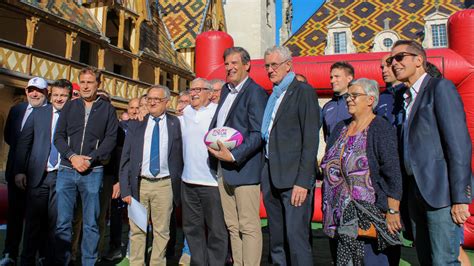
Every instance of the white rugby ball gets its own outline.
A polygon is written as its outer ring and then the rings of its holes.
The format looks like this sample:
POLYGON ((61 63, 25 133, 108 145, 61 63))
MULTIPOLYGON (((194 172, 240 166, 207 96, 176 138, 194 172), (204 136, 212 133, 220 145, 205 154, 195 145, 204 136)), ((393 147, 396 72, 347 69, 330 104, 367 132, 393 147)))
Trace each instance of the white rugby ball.
POLYGON ((217 142, 218 140, 222 142, 226 148, 227 147, 230 150, 238 146, 243 142, 243 138, 242 134, 238 131, 232 128, 228 127, 221 127, 219 128, 215 128, 208 131, 204 137, 204 141, 206 145, 214 149, 219 150, 217 142))

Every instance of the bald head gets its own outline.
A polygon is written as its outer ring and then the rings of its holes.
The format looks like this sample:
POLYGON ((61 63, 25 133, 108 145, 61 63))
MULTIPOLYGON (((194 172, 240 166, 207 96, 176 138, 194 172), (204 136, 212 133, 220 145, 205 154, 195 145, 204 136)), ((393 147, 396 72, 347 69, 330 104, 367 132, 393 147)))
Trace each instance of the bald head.
POLYGON ((130 100, 128 104, 127 111, 128 114, 130 119, 137 119, 137 115, 139 112, 140 103, 140 99, 138 98, 134 98, 130 100))

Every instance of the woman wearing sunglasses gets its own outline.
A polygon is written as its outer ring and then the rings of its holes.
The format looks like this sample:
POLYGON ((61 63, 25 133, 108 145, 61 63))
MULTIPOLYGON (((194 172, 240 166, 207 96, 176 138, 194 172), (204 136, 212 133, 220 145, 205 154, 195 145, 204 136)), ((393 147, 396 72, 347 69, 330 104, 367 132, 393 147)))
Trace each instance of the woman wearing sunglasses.
POLYGON ((376 81, 362 78, 351 82, 346 98, 349 113, 353 117, 338 124, 329 140, 321 166, 324 174, 323 189, 323 231, 329 236, 333 258, 337 265, 398 265, 400 256, 400 247, 401 243, 398 235, 401 225, 399 211, 399 204, 402 193, 402 182, 398 155, 396 133, 393 127, 383 118, 376 116, 373 111, 377 105, 379 96, 378 85, 376 81))

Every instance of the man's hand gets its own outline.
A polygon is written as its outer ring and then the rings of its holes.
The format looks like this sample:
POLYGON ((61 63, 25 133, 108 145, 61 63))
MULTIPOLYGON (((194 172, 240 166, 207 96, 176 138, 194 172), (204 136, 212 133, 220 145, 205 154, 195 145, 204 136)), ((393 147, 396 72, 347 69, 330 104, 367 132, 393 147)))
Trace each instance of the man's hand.
POLYGON ((216 150, 210 147, 208 147, 208 151, 215 157, 219 160, 221 161, 228 162, 233 162, 234 160, 234 159, 230 151, 222 142, 218 140, 217 143, 219 147, 219 150, 216 150))
POLYGON ((399 213, 393 214, 387 213, 386 215, 386 219, 387 227, 389 231, 391 234, 395 234, 402 229, 402 226, 400 220, 400 215, 399 213))
POLYGON ((293 187, 291 199, 291 205, 298 207, 302 205, 306 198, 308 193, 308 189, 301 187, 297 185, 294 185, 293 187))
POLYGON ((113 187, 112 195, 112 199, 116 199, 119 198, 120 194, 120 186, 119 182, 118 182, 114 184, 113 187))
POLYGON ((460 225, 464 224, 465 222, 470 216, 468 204, 453 204, 451 208, 451 213, 453 221, 457 224, 460 225))
POLYGON ((82 155, 75 155, 70 158, 70 160, 72 165, 74 169, 81 173, 84 172, 89 169, 90 163, 90 161, 88 160, 92 159, 91 157, 82 155))
POLYGON ((127 196, 123 198, 122 197, 122 201, 128 204, 129 205, 131 205, 131 196, 127 196))
POLYGON ((15 182, 16 186, 20 188, 21 189, 25 190, 27 185, 26 175, 20 173, 15 176, 15 182))

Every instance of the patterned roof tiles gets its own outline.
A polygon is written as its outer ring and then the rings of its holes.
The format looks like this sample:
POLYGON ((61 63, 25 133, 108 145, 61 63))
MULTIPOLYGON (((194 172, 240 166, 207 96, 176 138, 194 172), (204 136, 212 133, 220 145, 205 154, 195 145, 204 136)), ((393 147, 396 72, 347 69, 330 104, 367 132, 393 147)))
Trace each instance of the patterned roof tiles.
POLYGON ((311 17, 284 45, 288 47, 295 56, 302 56, 323 55, 326 44, 327 26, 337 20, 339 14, 340 20, 350 24, 353 35, 353 40, 358 52, 370 52, 373 40, 376 34, 384 29, 384 19, 390 18, 390 29, 398 33, 402 39, 417 39, 424 28, 424 17, 436 11, 435 2, 439 3, 439 12, 451 15, 464 7, 464 0, 413 0, 409 1, 403 0, 330 0, 323 5, 311 17))
POLYGON ((209 0, 157 0, 160 12, 160 16, 165 24, 176 49, 191 48, 195 46, 195 38, 201 33, 204 20, 211 1, 209 0))

